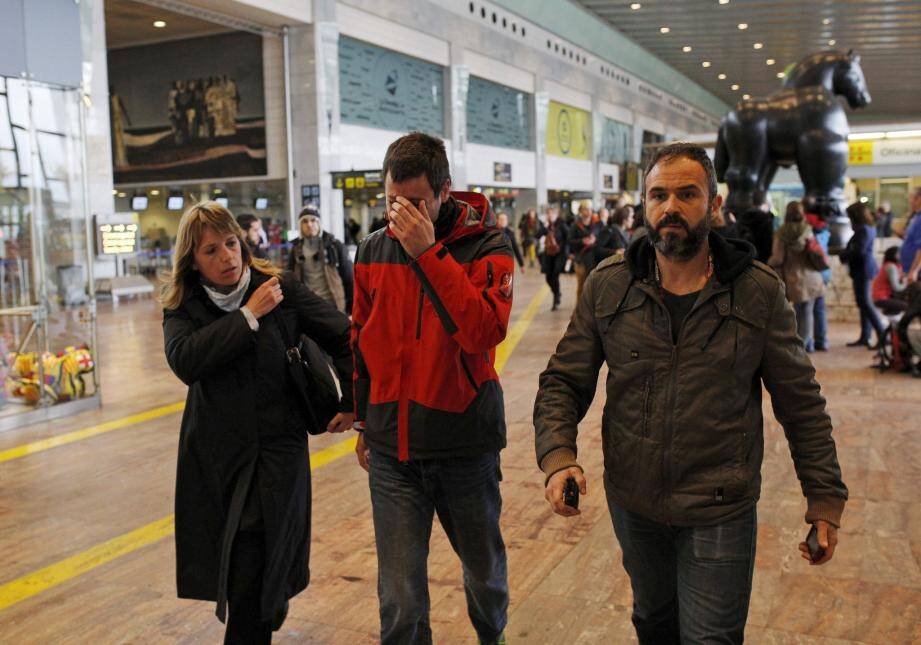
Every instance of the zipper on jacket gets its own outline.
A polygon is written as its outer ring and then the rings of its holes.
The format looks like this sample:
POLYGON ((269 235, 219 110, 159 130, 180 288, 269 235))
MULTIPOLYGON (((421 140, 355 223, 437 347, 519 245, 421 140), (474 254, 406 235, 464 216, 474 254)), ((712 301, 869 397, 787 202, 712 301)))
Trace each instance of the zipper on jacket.
POLYGON ((665 426, 666 433, 663 452, 663 514, 666 525, 670 525, 669 503, 671 496, 671 451, 674 432, 674 409, 676 402, 678 351, 678 345, 673 345, 670 361, 670 376, 669 399, 667 410, 667 420, 665 426))
POLYGON ((416 336, 415 336, 417 340, 421 338, 422 321, 423 315, 424 293, 424 289, 420 284, 420 293, 418 305, 417 321, 416 332, 416 336))
POLYGON ((643 400, 643 437, 648 439, 649 433, 649 425, 651 409, 651 393, 652 377, 647 375, 645 382, 643 400))
POLYGON ((471 386, 475 392, 478 392, 478 388, 471 372, 463 355, 461 353, 460 357, 460 361, 464 372, 471 386))

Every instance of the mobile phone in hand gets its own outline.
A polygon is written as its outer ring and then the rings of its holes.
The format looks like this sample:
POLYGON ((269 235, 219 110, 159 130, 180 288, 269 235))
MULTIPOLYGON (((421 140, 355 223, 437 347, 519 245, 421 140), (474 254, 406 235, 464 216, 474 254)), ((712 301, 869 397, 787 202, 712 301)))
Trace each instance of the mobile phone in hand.
POLYGON ((825 551, 819 544, 817 534, 817 528, 815 524, 813 524, 805 540, 810 556, 812 562, 814 563, 820 560, 825 555, 825 551))
POLYGON ((579 488, 574 478, 571 477, 566 480, 564 491, 564 504, 573 508, 578 509, 579 501, 579 488))

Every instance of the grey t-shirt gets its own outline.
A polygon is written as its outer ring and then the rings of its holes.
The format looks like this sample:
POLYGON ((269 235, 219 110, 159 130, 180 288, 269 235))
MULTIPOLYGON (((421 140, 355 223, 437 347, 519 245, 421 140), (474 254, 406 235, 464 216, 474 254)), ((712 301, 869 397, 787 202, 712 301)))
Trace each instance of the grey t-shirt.
POLYGON ((317 295, 326 300, 333 301, 334 297, 330 289, 326 273, 326 262, 325 251, 320 237, 304 238, 302 245, 303 262, 302 267, 302 283, 317 295))

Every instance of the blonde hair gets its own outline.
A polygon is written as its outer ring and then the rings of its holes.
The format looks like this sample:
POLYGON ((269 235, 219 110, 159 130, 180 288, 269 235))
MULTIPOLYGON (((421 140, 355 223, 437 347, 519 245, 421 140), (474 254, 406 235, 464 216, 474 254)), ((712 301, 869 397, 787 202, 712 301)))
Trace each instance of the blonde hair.
POLYGON ((194 254, 207 228, 221 235, 232 234, 238 238, 244 265, 258 272, 274 277, 280 277, 281 271, 269 261, 253 257, 245 240, 243 231, 229 210, 216 202, 206 200, 189 207, 181 217, 173 253, 172 269, 162 273, 160 277, 161 282, 159 300, 166 309, 174 310, 180 307, 192 288, 198 281, 197 272, 194 268, 194 254))

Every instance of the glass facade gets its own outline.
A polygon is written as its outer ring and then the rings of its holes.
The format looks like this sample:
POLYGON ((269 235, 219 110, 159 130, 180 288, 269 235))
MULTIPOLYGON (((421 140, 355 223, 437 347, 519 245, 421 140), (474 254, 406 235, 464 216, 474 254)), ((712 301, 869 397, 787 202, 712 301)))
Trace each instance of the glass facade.
POLYGON ((633 143, 633 126, 616 121, 608 118, 604 118, 603 125, 601 147, 599 158, 600 163, 621 164, 634 160, 633 143))
POLYGON ((84 164, 83 131, 79 91, 8 77, 0 77, 0 349, 3 390, 0 396, 0 428, 18 425, 22 420, 17 414, 44 410, 58 404, 81 399, 94 399, 98 386, 95 369, 95 305, 87 224, 84 164))

